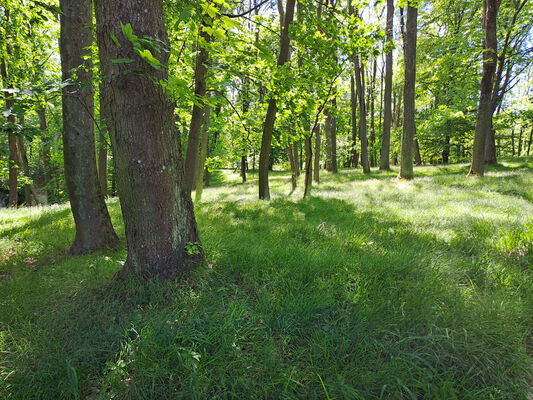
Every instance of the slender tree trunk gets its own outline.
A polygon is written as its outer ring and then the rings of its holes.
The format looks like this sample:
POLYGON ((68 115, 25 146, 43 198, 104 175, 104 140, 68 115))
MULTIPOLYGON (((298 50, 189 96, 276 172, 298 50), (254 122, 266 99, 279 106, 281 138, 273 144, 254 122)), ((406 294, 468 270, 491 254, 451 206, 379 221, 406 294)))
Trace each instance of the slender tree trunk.
POLYGON ((359 65, 359 56, 353 56, 353 62, 356 84, 356 92, 358 95, 359 108, 360 112, 359 119, 359 135, 361 150, 361 162, 364 173, 370 173, 369 161, 368 158, 367 135, 366 108, 364 94, 364 81, 363 83, 364 72, 359 65))
POLYGON ((411 179, 414 177, 413 170, 413 160, 414 140, 416 128, 415 121, 415 93, 416 71, 416 52, 417 30, 417 8, 408 5, 404 48, 405 56, 404 95, 404 106, 403 125, 401 149, 401 161, 399 178, 406 179, 411 179))
POLYGON ((291 146, 292 151, 293 155, 294 165, 294 170, 296 177, 299 177, 300 173, 300 164, 299 159, 300 159, 299 155, 298 142, 293 142, 291 146))
MULTIPOLYGON (((392 48, 386 53, 385 68, 385 81, 384 104, 383 131, 380 159, 380 170, 386 170, 390 169, 390 137, 392 118, 392 89, 393 67, 393 57, 392 48)), ((394 0, 387 0, 387 12, 386 35, 387 46, 392 43, 393 39, 394 0)))
POLYGON ((528 143, 527 152, 527 156, 529 156, 530 155, 531 147, 533 139, 533 128, 532 126, 531 130, 528 143))
MULTIPOLYGON (((204 106, 196 104, 193 107, 189 132, 187 148, 184 167, 185 169, 185 188, 190 193, 194 188, 196 181, 199 152, 199 147, 201 128, 203 120, 204 106)), ((210 25, 210 21, 204 21, 200 28, 200 36, 205 43, 205 45, 201 45, 197 56, 194 79, 195 83, 195 98, 203 98, 206 93, 206 85, 207 65, 209 53, 206 45, 211 41, 211 36, 204 30, 210 25)), ((206 15, 204 18, 208 18, 206 15)))
MULTIPOLYGON (((26 149, 24 142, 24 138, 21 136, 17 136, 17 146, 19 153, 18 157, 19 161, 19 165, 22 169, 25 176, 28 178, 30 177, 30 171, 28 159, 26 149)), ((24 185, 25 202, 27 206, 32 206, 40 204, 38 196, 32 183, 24 185)), ((23 124, 24 118, 21 118, 20 124, 23 124)))
MULTIPOLYGON (((207 155, 210 156, 215 150, 219 133, 218 129, 213 132, 211 143, 208 149, 208 151, 207 155)), ((206 166, 205 171, 204 187, 209 187, 210 185, 211 171, 206 166)), ((215 111, 215 115, 217 119, 221 111, 221 105, 219 104, 215 111)))
POLYGON ((66 184, 68 189, 71 207, 76 227, 76 235, 70 251, 71 254, 79 254, 114 245, 118 240, 111 223, 110 217, 99 185, 96 161, 94 122, 94 95, 91 83, 92 79, 92 61, 86 57, 88 47, 92 46, 93 41, 92 24, 92 2, 88 0, 61 0, 61 35, 60 44, 62 76, 64 82, 72 78, 72 70, 76 69, 77 82, 63 88, 63 140, 66 184), (85 68, 78 68, 81 64, 85 68))
MULTIPOLYGON (((270 199, 268 176, 270 160, 270 154, 273 131, 276 115, 278 110, 275 97, 273 95, 269 101, 263 129, 259 166, 259 199, 270 199)), ((280 39, 280 51, 277 63, 278 66, 282 66, 287 62, 289 55, 289 48, 290 42, 289 33, 289 29, 294 17, 295 0, 287 0, 286 10, 283 19, 283 26, 280 39)))
MULTIPOLYGON (((9 207, 14 208, 18 207, 18 153, 19 153, 17 137, 13 134, 11 132, 8 136, 9 154, 9 181, 8 185, 9 189, 9 198, 8 203, 9 207)), ((8 119, 8 123, 12 124, 13 127, 16 122, 14 114, 10 114, 7 119, 8 119)), ((5 104, 7 109, 11 109, 13 106, 13 102, 10 100, 6 100, 5 104)))
POLYGON ((370 126, 370 162, 372 167, 376 166, 375 141, 375 95, 376 83, 377 65, 377 61, 375 57, 372 66, 372 72, 370 88, 369 95, 370 117, 371 115, 370 126))
POLYGON ((520 157, 522 152, 522 141, 523 131, 523 127, 522 125, 519 132, 518 143, 518 147, 517 156, 520 157))
POLYGON ((445 136, 444 147, 442 153, 442 160, 443 164, 447 164, 449 163, 450 149, 450 136, 448 135, 445 136))
POLYGON ((317 124, 315 129, 316 129, 314 136, 315 136, 315 146, 314 169, 314 174, 313 178, 314 182, 318 184, 320 179, 320 161, 321 139, 321 131, 320 126, 321 125, 317 124))
MULTIPOLYGON (((103 80, 105 89, 103 95, 113 113, 110 128, 110 134, 116 168, 116 179, 124 220, 128 251, 127 260, 119 276, 133 275, 173 279, 185 270, 203 260, 203 253, 199 240, 190 192, 185 186, 183 162, 178 142, 175 137, 174 105, 166 95, 161 86, 153 83, 168 79, 168 71, 164 69, 155 70, 135 52, 131 42, 122 34, 121 23, 130 23, 134 34, 141 38, 150 37, 169 46, 167 31, 163 21, 163 0, 130 0, 120 4, 111 0, 95 0, 97 31, 103 80), (113 63, 114 59, 132 58, 132 63, 126 65, 113 63), (125 73, 132 69, 139 73, 125 73), (118 39, 120 47, 114 43, 118 39)), ((156 53, 162 64, 167 65, 169 56, 167 52, 156 53)))
MULTIPOLYGON (((209 124, 210 120, 211 108, 209 105, 205 105, 204 116, 204 120, 202 126, 202 134, 200 146, 200 154, 198 168, 197 178, 195 188, 196 190, 195 197, 198 202, 201 198, 203 191, 204 173, 205 167, 205 163, 207 156, 208 151, 209 133, 209 124)), ((243 179, 245 183, 246 180, 246 168, 244 168, 244 174, 243 179)), ((245 156, 244 161, 245 163, 245 156)))
POLYGON ((51 191, 49 185, 51 178, 50 153, 50 141, 48 137, 45 132, 48 130, 48 126, 46 116, 46 111, 44 105, 36 109, 39 117, 40 125, 39 127, 43 134, 42 139, 43 143, 41 156, 43 160, 43 164, 44 192, 46 195, 46 203, 48 203, 51 195, 51 191))
POLYGON ((337 122, 335 114, 337 109, 337 99, 335 93, 335 97, 331 100, 331 109, 333 110, 333 114, 331 116, 330 134, 331 152, 330 158, 331 160, 331 173, 338 173, 337 152, 337 126, 336 122, 337 122))
POLYGON ((491 127, 492 113, 493 112, 491 99, 493 86, 493 78, 496 70, 497 54, 497 15, 500 4, 500 0, 486 0, 484 3, 484 24, 485 34, 483 60, 483 73, 481 83, 479 104, 475 132, 474 145, 472 151, 472 164, 468 175, 472 176, 476 175, 480 176, 484 176, 485 144, 491 127))
POLYGON ((305 198, 308 194, 312 185, 313 162, 312 145, 312 134, 309 134, 305 139, 305 178, 304 193, 303 197, 305 198))
POLYGON ((296 189, 297 185, 297 179, 296 170, 297 160, 295 160, 295 156, 294 149, 291 143, 287 148, 287 151, 289 162, 291 173, 291 178, 292 188, 293 192, 296 189))
POLYGON ((355 87, 355 82, 354 75, 352 72, 350 79, 350 90, 351 112, 351 142, 350 159, 349 166, 356 168, 358 164, 357 139, 357 99, 355 87))
POLYGON ((511 130, 511 137, 512 153, 513 158, 515 155, 515 131, 514 126, 511 130))

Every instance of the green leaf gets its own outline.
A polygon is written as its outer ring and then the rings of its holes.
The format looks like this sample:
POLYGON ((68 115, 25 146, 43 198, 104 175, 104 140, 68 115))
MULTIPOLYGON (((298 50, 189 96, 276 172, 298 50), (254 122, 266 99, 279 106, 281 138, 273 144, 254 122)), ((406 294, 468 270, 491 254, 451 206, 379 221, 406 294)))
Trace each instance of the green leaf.
POLYGON ((123 64, 135 62, 134 61, 133 59, 125 58, 120 58, 118 59, 114 59, 110 61, 115 64, 123 64))
POLYGON ((125 25, 121 23, 121 28, 124 35, 128 40, 134 44, 135 44, 138 42, 138 38, 137 36, 133 34, 133 29, 130 23, 128 23, 125 25))
POLYGON ((120 48, 121 46, 119 41, 117 37, 112 33, 111 32, 111 37, 116 46, 120 48))

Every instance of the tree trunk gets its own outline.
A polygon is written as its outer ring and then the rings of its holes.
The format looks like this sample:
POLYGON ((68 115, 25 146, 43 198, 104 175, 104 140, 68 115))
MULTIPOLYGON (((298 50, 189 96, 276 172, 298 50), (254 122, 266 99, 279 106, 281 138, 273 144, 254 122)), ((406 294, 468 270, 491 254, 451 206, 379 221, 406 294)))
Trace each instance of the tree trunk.
MULTIPOLYGON (((213 153, 216 148, 217 141, 219 133, 220 132, 216 129, 213 133, 211 143, 209 147, 208 148, 207 156, 209 156, 213 153)), ((209 187, 210 185, 211 172, 206 166, 205 171, 204 187, 209 187)), ((215 111, 215 115, 218 119, 221 109, 221 107, 220 102, 215 111)))
POLYGON ((333 110, 333 114, 331 114, 330 138, 331 148, 331 152, 330 156, 331 162, 331 173, 338 173, 337 154, 337 129, 336 118, 335 114, 337 109, 337 100, 336 95, 331 101, 331 110, 333 110))
POLYGON ((44 188, 46 196, 45 202, 48 204, 51 193, 49 185, 51 178, 50 153, 50 141, 45 132, 48 130, 48 126, 46 116, 46 111, 44 105, 37 109, 38 114, 40 123, 40 129, 43 135, 42 138, 43 143, 41 156, 43 160, 43 168, 44 188))
MULTIPOLYGON (((422 161, 420 152, 420 148, 418 140, 415 137, 413 144, 414 157, 415 163, 417 166, 421 166, 422 165, 422 161)), ((415 131, 416 133, 416 128, 415 131)))
MULTIPOLYGON (((390 136, 392 120, 392 89, 393 67, 393 54, 392 48, 386 53, 385 70, 385 80, 384 103, 383 132, 380 159, 380 170, 386 170, 390 169, 390 136)), ((386 35, 386 39, 387 45, 393 41, 393 30, 394 8, 394 4, 393 0, 387 0, 387 12, 386 35)))
POLYGON ((411 179, 414 177, 413 170, 413 154, 414 146, 413 146, 416 127, 415 124, 415 92, 416 70, 416 52, 417 30, 417 8, 408 5, 404 49, 405 66, 404 85, 404 107, 402 137, 401 150, 401 157, 399 178, 406 179, 411 179))
POLYGON ((511 130, 511 137, 512 153, 513 158, 515 155, 515 131, 514 126, 511 130))
POLYGON ((485 165, 497 165, 496 143, 495 136, 495 132, 492 121, 492 115, 491 117, 491 126, 489 130, 488 135, 486 142, 485 149, 485 165))
POLYGON ((320 162, 321 140, 321 131, 320 126, 321 125, 317 124, 315 130, 316 128, 315 135, 315 146, 314 169, 314 174, 313 178, 314 182, 318 184, 320 179, 320 162))
POLYGON ((527 156, 531 155, 530 154, 531 148, 533 137, 533 127, 532 127, 529 138, 527 152, 527 156))
POLYGON ((360 114, 359 119, 359 135, 361 150, 361 162, 364 173, 370 173, 369 161, 368 158, 367 135, 366 110, 364 94, 364 81, 363 83, 364 73, 362 69, 359 65, 359 56, 353 56, 353 63, 356 82, 356 92, 358 96, 360 114))
POLYGON ((521 126, 519 133, 518 141, 518 145, 517 156, 520 157, 522 152, 522 142, 523 130, 523 126, 521 126))
POLYGON ((310 135, 305 137, 305 178, 304 193, 303 197, 305 198, 308 194, 312 185, 313 154, 312 153, 312 134, 308 134, 310 135))
POLYGON ((358 164, 357 139, 357 99, 356 95, 354 74, 352 72, 350 79, 350 91, 351 113, 351 140, 350 159, 349 166, 356 168, 358 164))
MULTIPOLYGON (((185 159, 185 188, 190 193, 194 188, 198 171, 199 144, 202 124, 203 120, 204 106, 195 104, 193 106, 185 159)), ((205 20, 201 25, 199 34, 205 44, 200 44, 199 54, 197 55, 194 80, 195 82, 195 90, 194 94, 197 99, 203 99, 206 93, 206 79, 208 58, 209 54, 206 45, 210 42, 211 36, 204 30, 210 25, 210 21, 205 20)), ((206 15, 204 18, 208 18, 206 15)))
MULTIPOLYGON (((17 136, 17 146, 19 153, 18 157, 19 161, 19 167, 22 168, 24 174, 28 179, 30 176, 30 171, 28 159, 23 137, 21 136, 17 136)), ((26 206, 34 206, 40 204, 34 185, 31 183, 25 184, 24 188, 25 200, 26 206)), ((21 125, 23 122, 23 118, 21 118, 21 125)))
POLYGON ((444 147, 442 153, 442 160, 443 164, 447 164, 449 163, 450 149, 450 136, 448 135, 445 136, 444 147))
POLYGON ((475 131, 474 145, 472 151, 472 164, 468 175, 472 176, 476 175, 480 176, 484 176, 485 152, 485 144, 491 128, 492 115, 493 111, 491 98, 492 94, 493 77, 496 69, 497 55, 497 16, 500 0, 486 0, 484 3, 484 24, 485 34, 483 60, 483 73, 481 82, 480 95, 475 131))
POLYGON ((288 148, 287 146, 287 151, 289 162, 291 172, 291 176, 292 190, 293 191, 296 189, 297 185, 296 166, 297 162, 294 157, 294 153, 292 144, 289 144, 288 148))
POLYGON ((70 250, 70 254, 80 254, 116 244, 118 239, 111 224, 110 217, 99 185, 96 161, 94 122, 94 104, 92 84, 92 61, 87 56, 87 48, 93 44, 92 21, 92 2, 88 0, 61 0, 60 4, 62 12, 60 25, 61 29, 60 50, 61 55, 62 77, 64 82, 73 78, 71 70, 76 70, 77 82, 63 88, 63 137, 65 176, 72 211, 76 227, 76 235, 70 250))
POLYGON ((296 177, 300 177, 300 159, 298 146, 298 142, 293 142, 291 146, 293 154, 294 164, 294 169, 296 177))
POLYGON ((107 163, 108 149, 107 140, 105 134, 108 130, 107 125, 110 113, 103 99, 101 94, 103 90, 104 90, 100 84, 100 127, 98 135, 99 139, 98 156, 98 172, 100 185, 103 197, 107 199, 107 176, 108 172, 107 163))
MULTIPOLYGON (((131 42, 122 34, 121 25, 130 23, 134 34, 140 37, 150 37, 169 47, 167 32, 163 19, 163 0, 130 0, 121 4, 111 0, 96 0, 97 33, 105 91, 103 95, 113 113, 110 129, 110 134, 116 166, 116 179, 124 220, 128 251, 127 259, 119 277, 131 274, 147 278, 154 277, 173 279, 185 270, 203 260, 203 251, 200 245, 190 192, 185 186, 183 163, 178 141, 175 136, 174 105, 166 95, 161 86, 153 83, 168 79, 168 69, 154 69, 135 52, 131 42), (114 59, 132 58, 132 63, 126 65, 113 63, 114 59), (119 39, 120 47, 115 44, 114 39, 119 39), (137 73, 126 73, 134 69, 137 73)), ((170 56, 167 52, 157 53, 160 63, 166 65, 170 56)))
MULTIPOLYGON (((276 115, 278 110, 275 97, 273 95, 269 101, 263 129, 259 166, 259 199, 270 199, 268 176, 270 160, 270 154, 273 131, 276 115)), ((283 19, 283 26, 280 39, 280 51, 277 63, 278 66, 282 66, 287 62, 289 55, 289 48, 290 42, 289 33, 289 29, 294 17, 295 0, 287 0, 286 10, 283 19)))
MULTIPOLYGON (((208 151, 209 131, 209 123, 210 121, 211 107, 206 104, 204 112, 204 120, 202 124, 202 134, 200 146, 200 153, 198 167, 197 178, 195 186, 196 191, 194 196, 198 202, 201 198, 203 191, 204 173, 205 167, 205 163, 207 156, 208 151)), ((246 168, 244 168, 244 173, 243 180, 246 181, 246 168)))
POLYGON ((371 81, 369 94, 370 120, 370 163, 372 167, 376 167, 375 140, 375 95, 377 67, 377 61, 375 57, 373 63, 371 81))

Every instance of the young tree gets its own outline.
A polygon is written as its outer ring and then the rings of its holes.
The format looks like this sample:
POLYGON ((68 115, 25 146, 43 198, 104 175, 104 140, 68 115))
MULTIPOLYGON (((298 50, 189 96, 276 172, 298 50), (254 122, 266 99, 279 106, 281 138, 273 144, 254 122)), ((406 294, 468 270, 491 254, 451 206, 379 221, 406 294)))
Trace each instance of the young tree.
MULTIPOLYGON (((277 109, 276 97, 273 93, 268 104, 267 114, 264 121, 259 166, 259 199, 270 199, 268 176, 271 145, 274 125, 278 108, 277 109)), ((280 51, 277 63, 277 67, 283 67, 288 60, 289 56, 289 48, 290 42, 289 33, 289 29, 294 17, 294 11, 296 0, 287 0, 286 9, 284 13, 280 13, 280 18, 282 22, 280 42, 280 51)))
POLYGON ((165 93, 160 83, 168 79, 168 70, 162 66, 167 65, 169 41, 163 18, 163 0, 130 0, 119 2, 112 0, 96 0, 97 33, 103 80, 105 89, 103 96, 114 114, 109 126, 116 167, 116 179, 124 219, 128 251, 127 260, 119 276, 133 274, 144 277, 158 277, 164 279, 173 279, 180 273, 203 259, 203 251, 200 247, 192 201, 184 182, 183 162, 173 117, 174 105, 165 93), (149 49, 143 47, 145 40, 149 41, 156 58, 149 49), (115 60, 127 60, 126 65, 115 60))
POLYGON ((92 2, 88 0, 61 0, 60 5, 62 12, 60 23, 61 30, 60 47, 63 82, 71 82, 63 88, 63 139, 65 174, 71 207, 76 226, 76 236, 70 250, 70 254, 79 254, 115 244, 118 239, 113 229, 108 211, 102 193, 97 174, 94 123, 94 104, 92 84, 92 63, 85 50, 93 44, 92 21, 92 2))
POLYGON ((413 171, 414 139, 416 127, 415 122, 415 93, 416 71, 416 52, 417 30, 417 21, 418 9, 411 4, 408 3, 406 27, 404 46, 405 69, 404 80, 404 104, 403 125, 401 147, 401 161, 399 178, 406 179, 412 179, 414 176, 413 171))
POLYGON ((483 27, 485 31, 483 62, 483 73, 481 82, 480 95, 476 125, 471 167, 468 176, 483 176, 485 163, 485 145, 491 126, 493 110, 492 103, 493 78, 496 70, 497 58, 497 15, 501 0, 486 0, 484 3, 483 27))
POLYGON ((380 159, 380 170, 388 170, 390 167, 390 135, 392 119, 392 108, 391 104, 392 98, 393 57, 392 51, 393 33, 394 5, 393 0, 387 0, 386 42, 385 81, 384 104, 383 133, 380 159))

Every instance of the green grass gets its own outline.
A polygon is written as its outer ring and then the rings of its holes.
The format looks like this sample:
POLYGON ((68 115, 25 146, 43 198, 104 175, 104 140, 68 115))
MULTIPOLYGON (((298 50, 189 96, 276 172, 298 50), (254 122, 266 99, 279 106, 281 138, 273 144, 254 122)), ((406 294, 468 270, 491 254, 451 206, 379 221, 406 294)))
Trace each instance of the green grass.
MULTIPOLYGON (((272 202, 256 201, 256 174, 244 185, 232 171, 217 171, 201 202, 196 205, 197 218, 209 265, 189 272, 177 283, 114 281, 110 279, 125 261, 125 248, 72 258, 64 254, 73 236, 73 223, 67 205, 0 212, 0 399, 473 399, 527 399, 533 364, 529 354, 533 324, 533 160, 522 159, 491 168, 485 178, 466 179, 467 165, 415 168, 418 177, 412 182, 396 181, 397 171, 376 172, 364 177, 359 171, 343 170, 337 175, 322 174, 322 182, 305 201, 300 188, 290 195, 290 175, 274 172, 271 181, 272 202)), ((123 238, 118 200, 109 203, 114 224, 123 238)))

